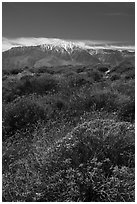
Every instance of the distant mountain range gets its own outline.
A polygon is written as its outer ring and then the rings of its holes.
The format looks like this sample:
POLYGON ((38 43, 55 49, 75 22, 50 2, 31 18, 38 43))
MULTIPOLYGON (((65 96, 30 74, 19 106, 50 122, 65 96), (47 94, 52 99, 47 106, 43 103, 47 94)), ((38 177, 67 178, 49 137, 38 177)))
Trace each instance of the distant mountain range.
POLYGON ((69 41, 61 40, 60 39, 56 40, 53 39, 44 44, 33 46, 26 46, 14 47, 2 53, 2 63, 3 69, 23 68, 27 66, 27 67, 31 67, 38 68, 44 66, 48 67, 68 65, 89 65, 104 64, 108 64, 112 66, 116 66, 117 65, 124 60, 129 60, 134 66, 135 57, 135 53, 133 49, 129 49, 118 47, 111 46, 109 47, 93 46, 86 44, 73 42, 69 41))

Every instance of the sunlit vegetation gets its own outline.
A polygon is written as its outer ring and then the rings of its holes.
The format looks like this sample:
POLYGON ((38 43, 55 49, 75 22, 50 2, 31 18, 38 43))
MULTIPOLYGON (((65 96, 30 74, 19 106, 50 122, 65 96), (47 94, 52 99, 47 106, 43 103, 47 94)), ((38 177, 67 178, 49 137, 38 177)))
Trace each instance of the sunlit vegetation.
POLYGON ((118 67, 103 66, 96 67, 88 66, 84 66, 44 67, 37 69, 26 67, 26 71, 15 69, 3 71, 3 111, 2 115, 3 141, 3 201, 10 202, 68 202, 133 202, 135 199, 135 138, 135 104, 134 67, 125 66, 121 63, 118 67))

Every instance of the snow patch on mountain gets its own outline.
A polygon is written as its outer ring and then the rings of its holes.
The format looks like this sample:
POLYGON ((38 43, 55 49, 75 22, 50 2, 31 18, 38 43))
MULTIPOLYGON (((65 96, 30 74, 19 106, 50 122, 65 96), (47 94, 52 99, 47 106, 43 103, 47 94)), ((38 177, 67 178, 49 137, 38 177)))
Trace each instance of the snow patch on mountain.
POLYGON ((83 49, 87 49, 91 47, 87 45, 83 42, 79 41, 74 42, 74 41, 58 39, 54 38, 23 38, 11 39, 3 38, 3 43, 2 41, 3 47, 3 51, 5 51, 13 47, 17 47, 30 46, 36 46, 41 45, 42 49, 47 48, 51 49, 55 47, 59 47, 63 48, 68 51, 69 50, 71 51, 75 48, 73 47, 78 47, 83 49))
POLYGON ((63 49, 70 53, 75 49, 83 49, 85 50, 90 49, 97 50, 104 49, 123 50, 128 50, 132 52, 134 52, 135 48, 134 46, 124 45, 119 45, 109 42, 98 41, 76 40, 66 40, 54 38, 32 38, 34 37, 26 38, 22 38, 10 39, 3 37, 2 42, 2 50, 4 51, 8 50, 13 47, 17 47, 32 46, 36 46, 41 45, 41 48, 44 49, 53 49, 56 47, 63 49))

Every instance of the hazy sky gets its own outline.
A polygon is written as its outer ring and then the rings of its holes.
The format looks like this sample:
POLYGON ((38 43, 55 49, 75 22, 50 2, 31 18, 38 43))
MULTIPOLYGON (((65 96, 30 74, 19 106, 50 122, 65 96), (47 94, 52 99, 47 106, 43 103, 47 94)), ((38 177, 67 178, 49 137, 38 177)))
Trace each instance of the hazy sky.
POLYGON ((121 3, 119 2, 103 3, 95 2, 84 3, 80 2, 74 3, 75 2, 64 3, 60 2, 56 3, 53 2, 49 3, 35 3, 37 2, 25 3, 6 2, 2 4, 2 16, 3 37, 8 38, 31 37, 41 37, 60 38, 65 39, 88 40, 95 40, 110 41, 127 42, 130 44, 134 44, 135 39, 135 3, 130 2, 130 3, 125 2, 121 3))

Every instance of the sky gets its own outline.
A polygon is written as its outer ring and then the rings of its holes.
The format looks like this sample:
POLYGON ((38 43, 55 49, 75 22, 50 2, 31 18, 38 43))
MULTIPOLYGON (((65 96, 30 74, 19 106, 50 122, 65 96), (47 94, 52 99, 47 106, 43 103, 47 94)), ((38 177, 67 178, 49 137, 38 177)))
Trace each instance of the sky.
POLYGON ((84 2, 43 2, 2 2, 2 33, 4 41, 9 41, 11 40, 16 42, 16 39, 45 38, 59 38, 63 39, 84 40, 89 40, 93 41, 125 43, 132 45, 134 45, 135 41, 135 3, 131 2, 93 2, 84 3, 84 2))

